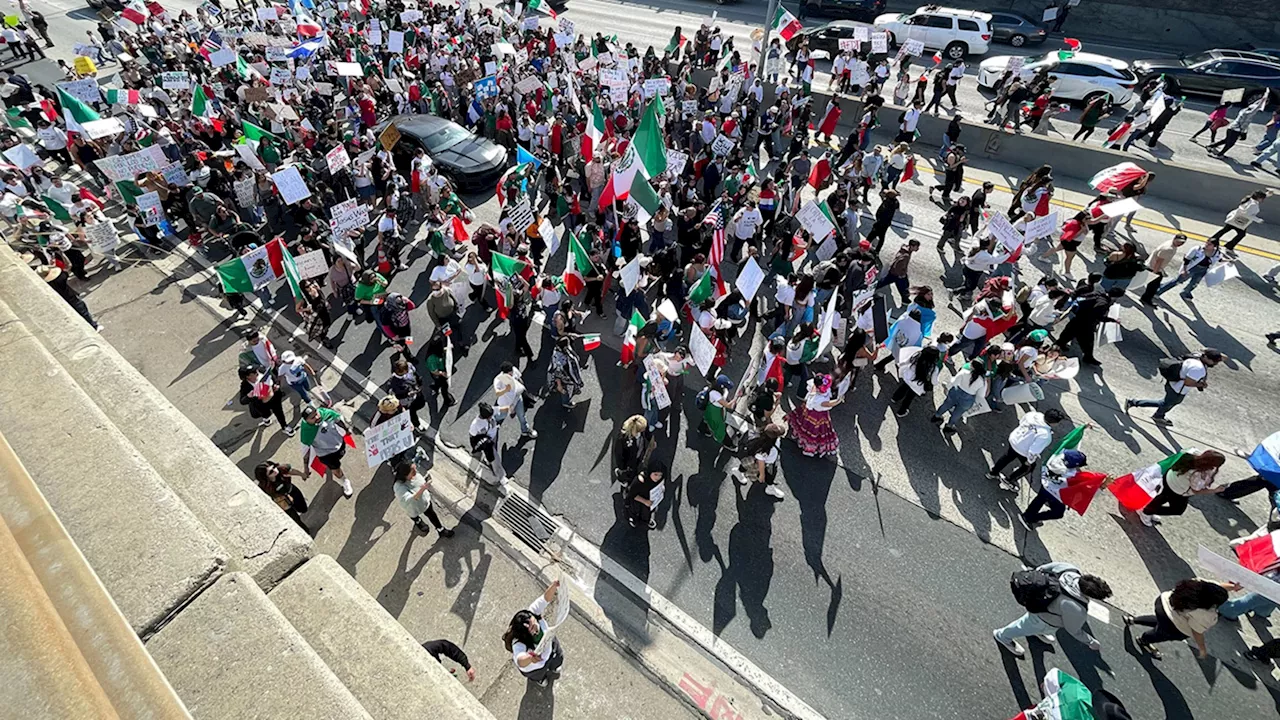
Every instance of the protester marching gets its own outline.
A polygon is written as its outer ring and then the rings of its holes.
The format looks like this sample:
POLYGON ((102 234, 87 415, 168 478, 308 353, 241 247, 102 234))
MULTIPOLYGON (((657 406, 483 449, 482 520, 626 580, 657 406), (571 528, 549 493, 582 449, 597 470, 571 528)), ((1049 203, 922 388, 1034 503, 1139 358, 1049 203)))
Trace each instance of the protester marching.
MULTIPOLYGON (((210 269, 213 299, 256 324, 243 333, 238 400, 265 433, 277 423, 297 466, 262 458, 256 482, 303 528, 312 473, 356 494, 345 468, 361 434, 394 470, 388 486, 416 529, 447 543, 453 535, 432 504, 432 480, 420 452, 451 405, 470 419, 467 448, 485 484, 501 495, 512 491, 507 455, 569 442, 534 429, 536 414, 574 411, 594 375, 617 377, 635 393, 622 399, 599 472, 616 492, 623 531, 662 533, 683 468, 670 463, 676 433, 727 464, 717 469, 746 502, 786 503, 784 447, 833 463, 842 459, 841 416, 902 418, 917 440, 992 458, 972 484, 1017 494, 1013 522, 1033 537, 1048 520, 1067 525, 1104 501, 1140 531, 1177 520, 1196 494, 1226 502, 1278 486, 1276 435, 1250 459, 1258 477, 1221 481, 1222 452, 1188 448, 1129 473, 1088 455, 1112 436, 1046 402, 1046 391, 1103 379, 1095 351, 1124 332, 1120 309, 1150 305, 1193 308, 1196 297, 1238 276, 1236 248, 1255 229, 1271 191, 1257 190, 1227 212, 1217 235, 1146 250, 1132 233, 1133 218, 1156 176, 1138 161, 1096 168, 1089 204, 1066 209, 1048 163, 1004 189, 965 177, 971 163, 958 113, 941 138, 920 138, 920 116, 955 108, 967 66, 905 43, 891 51, 878 31, 839 43, 828 88, 815 84, 815 62, 792 14, 780 7, 768 42, 740 48, 711 20, 647 49, 581 28, 545 0, 507 3, 298 0, 234 8, 209 0, 193 12, 132 0, 106 18, 110 36, 50 88, 0 70, 7 122, 0 210, 29 265, 91 325, 97 322, 69 278, 108 277, 123 262, 186 252, 210 269), (314 349, 349 343, 392 353, 373 422, 337 410, 308 353, 276 350, 265 328, 276 313, 298 324, 314 349), (461 389, 459 358, 494 348, 502 355, 496 371, 461 389), (909 193, 936 210, 887 243, 909 193), (942 285, 921 275, 922 246, 945 261, 942 285), (476 209, 493 195, 499 207, 496 222, 480 220, 476 209), (897 390, 854 399, 859 381, 897 390), (302 412, 289 418, 283 400, 300 397, 302 412)), ((1015 658, 1026 654, 1018 639, 1064 631, 1094 652, 1101 646, 1086 628, 1090 605, 1113 595, 1107 582, 1062 559, 1014 575, 1014 598, 1026 612, 993 636, 1015 658)), ((1190 638, 1201 653, 1216 614, 1271 613, 1263 593, 1227 598, 1240 585, 1187 577, 1156 599, 1154 613, 1125 619, 1150 628, 1135 642, 1157 658, 1156 643, 1190 638)), ((1073 142, 1154 147, 1183 101, 1158 80, 1123 111, 1133 116, 1092 138, 1112 109, 1108 98, 1087 101, 1073 142)), ((1205 346, 1145 371, 1164 396, 1122 399, 1123 411, 1154 407, 1153 424, 1170 428, 1170 412, 1235 368, 1225 352, 1205 346)), ((566 654, 542 617, 556 585, 512 619, 503 639, 520 674, 540 686, 559 677, 566 654)), ((1015 132, 1042 132, 1056 113, 1053 78, 1002 81, 985 122, 1015 132)), ((1266 102, 1212 115, 1204 130, 1219 155, 1231 149, 1266 102)), ((1280 558, 1266 533, 1236 547, 1242 569, 1275 576, 1280 558)), ((1124 710, 1118 700, 1052 669, 1045 690, 1124 710)))

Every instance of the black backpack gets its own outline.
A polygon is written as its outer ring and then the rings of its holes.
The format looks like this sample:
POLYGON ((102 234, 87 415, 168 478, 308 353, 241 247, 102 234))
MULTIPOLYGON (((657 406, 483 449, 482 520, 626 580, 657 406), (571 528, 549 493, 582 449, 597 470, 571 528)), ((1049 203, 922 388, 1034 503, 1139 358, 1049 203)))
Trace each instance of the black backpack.
POLYGON ((1063 592, 1058 576, 1035 569, 1024 569, 1013 572, 1010 581, 1010 588, 1016 602, 1030 612, 1038 613, 1047 611, 1054 600, 1058 598, 1063 592))
POLYGON ((1161 377, 1171 383, 1177 382, 1182 379, 1181 372, 1183 362, 1187 358, 1164 358, 1158 361, 1158 370, 1161 377))

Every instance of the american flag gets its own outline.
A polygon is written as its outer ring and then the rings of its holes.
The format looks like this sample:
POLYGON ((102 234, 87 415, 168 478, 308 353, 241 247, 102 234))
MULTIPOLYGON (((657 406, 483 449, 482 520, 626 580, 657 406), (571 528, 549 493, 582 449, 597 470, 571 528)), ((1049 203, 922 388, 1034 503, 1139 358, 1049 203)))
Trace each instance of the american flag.
POLYGON ((222 37, 216 30, 210 30, 207 36, 201 44, 201 48, 209 53, 215 52, 223 48, 224 44, 222 37))
POLYGON ((726 234, 726 218, 722 208, 722 201, 717 201, 702 222, 703 225, 710 225, 713 229, 712 243, 709 260, 711 266, 716 269, 716 274, 719 275, 718 269, 724 257, 726 234))

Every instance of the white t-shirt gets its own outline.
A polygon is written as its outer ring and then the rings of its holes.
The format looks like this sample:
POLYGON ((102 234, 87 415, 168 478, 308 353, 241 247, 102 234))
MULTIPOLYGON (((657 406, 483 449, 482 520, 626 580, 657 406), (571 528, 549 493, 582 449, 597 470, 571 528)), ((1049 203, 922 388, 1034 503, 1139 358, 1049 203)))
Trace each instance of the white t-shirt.
POLYGON ((775 297, 776 301, 781 305, 789 306, 793 305, 795 298, 795 287, 780 277, 775 297))
POLYGON ((302 362, 285 364, 280 367, 279 373, 286 383, 291 384, 299 383, 307 378, 307 374, 305 366, 302 362))
POLYGON ((776 464, 778 457, 778 451, 776 443, 775 445, 764 452, 758 453, 754 455, 754 459, 765 462, 766 466, 776 464))
MULTIPOLYGON (((1207 370, 1202 361, 1196 358, 1190 358, 1183 361, 1180 371, 1181 378, 1192 380, 1197 382, 1202 381, 1207 377, 1207 370)), ((1196 388, 1186 385, 1182 380, 1172 383, 1172 388, 1177 392, 1183 395, 1186 395, 1196 388)))
POLYGON ((505 407, 512 407, 520 397, 525 388, 522 382, 520 370, 514 368, 510 374, 501 373, 495 378, 493 386, 495 393, 499 393, 497 400, 497 405, 505 407))

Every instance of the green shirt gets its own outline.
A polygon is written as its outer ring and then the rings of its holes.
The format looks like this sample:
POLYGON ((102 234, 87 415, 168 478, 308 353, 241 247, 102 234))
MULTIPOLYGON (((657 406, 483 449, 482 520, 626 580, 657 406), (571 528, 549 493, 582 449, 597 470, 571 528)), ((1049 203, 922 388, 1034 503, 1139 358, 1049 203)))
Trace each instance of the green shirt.
POLYGON ((443 357, 439 355, 429 355, 425 362, 425 367, 428 373, 445 373, 445 362, 443 357))
POLYGON ((357 283, 355 291, 355 297, 357 301, 372 301, 377 295, 384 294, 388 285, 387 280, 379 274, 375 274, 375 282, 371 285, 361 282, 357 283))

